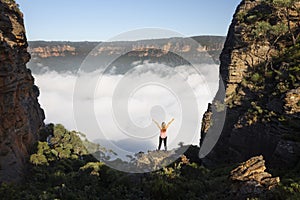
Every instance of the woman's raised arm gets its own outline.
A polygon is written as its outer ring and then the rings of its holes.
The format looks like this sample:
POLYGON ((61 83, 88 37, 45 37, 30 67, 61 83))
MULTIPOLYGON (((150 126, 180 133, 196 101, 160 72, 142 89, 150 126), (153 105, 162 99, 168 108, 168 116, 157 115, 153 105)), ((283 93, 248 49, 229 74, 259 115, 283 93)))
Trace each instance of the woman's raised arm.
POLYGON ((162 129, 158 122, 153 119, 151 120, 156 124, 159 129, 162 129))
POLYGON ((168 123, 166 126, 167 129, 170 125, 175 119, 173 117, 168 123))

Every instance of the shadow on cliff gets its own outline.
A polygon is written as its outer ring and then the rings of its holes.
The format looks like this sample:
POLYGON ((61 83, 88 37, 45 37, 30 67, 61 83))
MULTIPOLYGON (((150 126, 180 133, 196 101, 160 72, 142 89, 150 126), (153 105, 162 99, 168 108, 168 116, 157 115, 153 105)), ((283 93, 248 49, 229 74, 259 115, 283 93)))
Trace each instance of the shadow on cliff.
MULTIPOLYGON (((246 76, 236 89, 235 94, 228 103, 227 113, 223 130, 220 138, 217 144, 213 150, 203 161, 208 165, 214 165, 218 163, 228 162, 230 163, 243 161, 248 159, 253 156, 262 155, 264 156, 268 165, 279 168, 292 168, 299 163, 300 147, 300 116, 299 112, 291 111, 299 108, 292 101, 299 98, 298 83, 294 81, 300 75, 298 67, 287 68, 286 63, 290 63, 291 66, 297 66, 300 60, 289 55, 296 55, 300 50, 299 46, 293 47, 283 55, 272 58, 273 67, 266 70, 265 66, 270 63, 265 62, 253 67, 247 69, 246 76)), ((224 96, 218 94, 215 99, 223 102, 224 96)), ((212 120, 216 120, 219 114, 216 110, 213 114, 212 120)), ((213 125, 206 134, 211 134, 214 130, 213 125)))

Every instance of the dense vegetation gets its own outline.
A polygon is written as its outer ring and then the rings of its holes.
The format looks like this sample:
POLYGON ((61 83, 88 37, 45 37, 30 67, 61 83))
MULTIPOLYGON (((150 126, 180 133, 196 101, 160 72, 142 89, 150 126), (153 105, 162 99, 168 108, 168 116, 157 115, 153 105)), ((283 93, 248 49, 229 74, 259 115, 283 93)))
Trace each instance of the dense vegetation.
MULTIPOLYGON (((300 139, 300 131, 299 120, 297 116, 297 110, 300 104, 300 101, 295 103, 290 101, 287 97, 291 92, 297 93, 296 91, 300 86, 300 28, 299 23, 300 9, 294 5, 298 1, 292 0, 264 0, 260 6, 251 10, 251 12, 238 12, 237 17, 242 26, 247 26, 247 32, 245 38, 259 46, 264 46, 268 47, 265 54, 260 55, 262 62, 249 68, 246 76, 243 80, 229 106, 233 106, 233 101, 243 101, 244 108, 251 107, 247 110, 243 120, 239 123, 244 124, 249 126, 257 122, 268 123, 274 123, 278 126, 285 127, 287 131, 282 131, 283 136, 299 143, 300 139), (247 96, 238 95, 247 93, 247 96), (298 16, 298 18, 290 16, 298 16)), ((293 98, 296 98, 296 93, 293 98)))
MULTIPOLYGON (((198 155, 198 147, 191 147, 182 157, 172 164, 155 172, 140 174, 133 174, 117 171, 96 160, 91 154, 96 151, 106 151, 100 147, 87 141, 82 133, 67 130, 61 125, 55 125, 49 124, 40 133, 40 140, 32 151, 23 183, 17 184, 0 184, 0 199, 142 199, 233 199, 237 198, 231 192, 231 183, 227 175, 237 164, 219 166, 213 169, 207 169, 194 157, 198 155), (87 144, 94 151, 88 153, 87 144)), ((300 120, 293 115, 283 112, 284 105, 268 104, 272 102, 282 102, 286 92, 299 88, 300 74, 300 57, 299 26, 292 28, 287 15, 293 5, 294 0, 265 0, 264 9, 253 9, 251 13, 240 13, 236 16, 242 24, 248 27, 247 36, 251 41, 256 40, 258 45, 269 44, 272 48, 263 55, 265 61, 249 70, 247 77, 242 81, 239 93, 245 92, 249 95, 242 101, 249 102, 251 108, 246 111, 243 124, 250 125, 257 122, 272 122, 287 132, 282 132, 282 136, 291 141, 300 141, 300 120), (280 23, 282 18, 286 19, 286 23, 280 23), (279 50, 274 54, 274 49, 279 50)), ((267 168, 274 176, 279 176, 281 180, 280 185, 276 188, 259 196, 249 196, 249 199, 300 199, 300 162, 292 169, 277 169, 267 168)))
MULTIPOLYGON (((66 130, 62 125, 48 125, 41 133, 41 138, 30 158, 30 165, 27 170, 26 176, 23 182, 18 185, 2 184, 0 188, 0 195, 1 199, 108 199, 212 199, 231 199, 235 197, 230 193, 231 184, 228 177, 230 171, 236 165, 225 166, 221 166, 215 169, 207 169, 200 164, 194 157, 198 151, 198 147, 192 147, 179 159, 173 164, 158 171, 144 174, 131 174, 117 171, 108 167, 103 163, 96 160, 88 154, 85 147, 81 142, 78 132, 66 130), (45 142, 47 134, 53 134, 52 138, 45 142)), ((300 169, 300 165, 293 171, 286 172, 280 171, 274 171, 273 174, 283 176, 282 183, 275 191, 264 194, 263 199, 285 199, 288 197, 292 199, 296 199, 300 197, 300 177, 295 175, 300 169)))

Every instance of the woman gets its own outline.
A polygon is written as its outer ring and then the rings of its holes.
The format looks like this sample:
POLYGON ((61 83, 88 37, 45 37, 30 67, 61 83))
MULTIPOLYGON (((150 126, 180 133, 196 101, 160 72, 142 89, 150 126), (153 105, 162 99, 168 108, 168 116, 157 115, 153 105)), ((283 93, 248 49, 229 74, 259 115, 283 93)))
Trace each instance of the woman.
POLYGON ((162 122, 161 127, 158 122, 153 119, 152 119, 153 121, 157 126, 160 130, 159 144, 158 149, 159 150, 160 150, 162 141, 164 141, 165 152, 166 150, 167 152, 167 137, 166 132, 171 123, 174 121, 174 118, 172 118, 171 121, 170 120, 167 124, 164 122, 162 122))

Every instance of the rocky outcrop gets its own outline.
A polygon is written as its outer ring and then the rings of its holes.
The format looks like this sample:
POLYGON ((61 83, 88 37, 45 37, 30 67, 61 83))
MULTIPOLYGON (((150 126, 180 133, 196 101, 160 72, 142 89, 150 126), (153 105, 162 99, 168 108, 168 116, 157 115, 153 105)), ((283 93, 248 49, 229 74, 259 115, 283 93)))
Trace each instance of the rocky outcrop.
POLYGON ((41 57, 39 58, 57 57, 64 57, 67 55, 71 55, 75 56, 76 54, 75 47, 73 47, 69 45, 64 45, 58 46, 60 45, 55 45, 55 46, 37 47, 29 48, 29 50, 32 56, 41 57))
MULTIPOLYGON (((294 167, 300 160, 300 136, 299 89, 300 83, 299 60, 300 15, 299 11, 300 5, 298 1, 288 4, 283 2, 272 3, 272 1, 252 0, 243 0, 237 9, 231 24, 224 47, 220 57, 220 72, 225 88, 225 94, 221 87, 212 104, 214 109, 210 121, 203 121, 203 127, 207 126, 206 123, 214 124, 221 112, 225 112, 221 108, 218 112, 217 107, 226 107, 226 116, 223 130, 217 144, 207 157, 203 159, 204 163, 213 165, 222 162, 241 162, 253 156, 262 154, 269 165, 276 167, 294 167)), ((213 133, 217 129, 212 125, 205 135, 213 133)), ((205 142, 203 136, 200 143, 205 142)))
POLYGON ((300 87, 291 90, 286 93, 285 98, 285 110, 287 114, 291 114, 300 113, 300 87))
POLYGON ((142 152, 136 154, 136 160, 134 164, 142 171, 148 172, 149 171, 154 171, 158 170, 167 165, 170 164, 170 160, 176 160, 178 155, 171 151, 149 151, 146 154, 142 152))
POLYGON ((266 191, 270 190, 274 188, 278 185, 280 181, 280 177, 272 177, 271 173, 265 172, 266 168, 265 163, 263 156, 256 156, 240 164, 238 167, 231 171, 230 179, 232 182, 231 194, 232 193, 241 199, 248 197, 253 197, 261 194, 266 191))
POLYGON ((27 44, 24 27, 22 14, 13 0, 1 0, 0 3, 0 123, 0 182, 12 182, 20 180, 23 173, 25 163, 33 144, 37 141, 38 137, 37 133, 39 129, 43 124, 44 116, 43 110, 41 109, 37 99, 39 92, 38 88, 34 84, 34 79, 31 74, 30 70, 26 68, 26 64, 31 57, 27 51, 27 44))
MULTIPOLYGON (((211 117, 212 119, 212 104, 210 103, 209 102, 207 111, 203 114, 201 128, 201 137, 199 138, 205 138, 206 135, 210 127, 212 122, 211 117)), ((200 146, 202 146, 203 140, 200 140, 200 146)))

